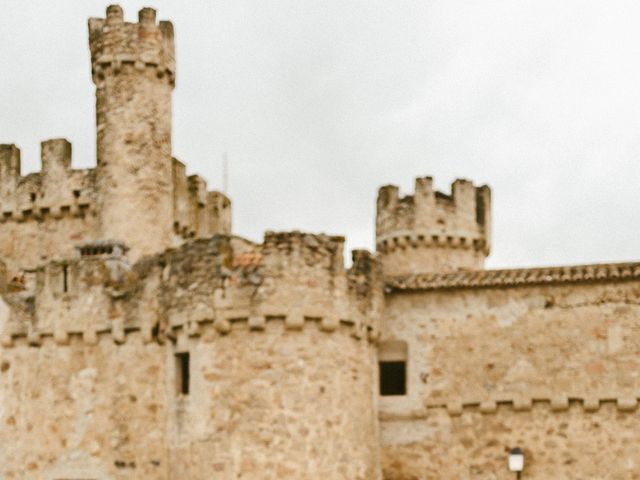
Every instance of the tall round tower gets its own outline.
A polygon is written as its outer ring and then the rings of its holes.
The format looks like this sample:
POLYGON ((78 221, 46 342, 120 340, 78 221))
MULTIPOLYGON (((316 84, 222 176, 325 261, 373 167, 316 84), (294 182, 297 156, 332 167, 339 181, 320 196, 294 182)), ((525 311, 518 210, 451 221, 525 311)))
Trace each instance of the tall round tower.
POLYGON ((376 244, 382 263, 385 276, 397 276, 483 269, 485 257, 490 253, 490 215, 491 193, 488 186, 475 187, 469 180, 458 179, 452 185, 451 196, 433 190, 432 177, 416 178, 414 195, 400 197, 398 187, 391 185, 380 188, 377 201, 376 232, 376 244))
POLYGON ((343 238, 292 232, 267 232, 262 246, 233 237, 217 237, 192 243, 165 255, 162 270, 167 288, 158 296, 171 306, 166 313, 169 326, 175 328, 175 358, 181 359, 170 372, 168 383, 176 386, 173 415, 168 420, 170 478, 237 479, 380 480, 376 346, 383 300, 383 285, 376 257, 364 251, 354 251, 352 267, 346 270, 343 258, 343 238))
POLYGON ((122 241, 132 248, 130 254, 134 260, 142 255, 158 252, 170 246, 172 226, 171 98, 175 77, 175 56, 173 27, 171 23, 162 21, 157 25, 155 9, 145 8, 139 11, 139 23, 124 22, 122 8, 113 4, 107 8, 106 19, 89 19, 89 29, 92 70, 92 77, 96 87, 97 165, 96 177, 99 223, 98 236, 102 239, 122 241))

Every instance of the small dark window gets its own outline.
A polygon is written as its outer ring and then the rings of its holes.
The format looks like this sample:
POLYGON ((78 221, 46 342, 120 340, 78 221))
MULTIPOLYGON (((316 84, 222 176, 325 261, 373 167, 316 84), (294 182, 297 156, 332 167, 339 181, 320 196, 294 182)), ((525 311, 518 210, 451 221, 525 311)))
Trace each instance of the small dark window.
POLYGON ((79 198, 81 193, 80 190, 73 190, 73 195, 75 198, 79 198))
POLYGON ((402 395, 406 395, 406 362, 402 361, 379 361, 380 381, 380 394, 383 396, 402 395))
POLYGON ((397 339, 390 339, 379 343, 378 349, 380 395, 384 396, 391 396, 406 395, 407 391, 407 372, 408 346, 405 341, 397 339))
POLYGON ((178 353, 175 355, 176 361, 176 389, 178 394, 185 395, 189 395, 190 379, 190 356, 188 352, 184 352, 182 353, 178 353))
POLYGON ((66 265, 63 265, 63 292, 66 293, 68 292, 68 265, 64 264, 66 265))
POLYGON ((31 193, 30 196, 31 201, 34 202, 35 202, 37 197, 36 193, 31 193))

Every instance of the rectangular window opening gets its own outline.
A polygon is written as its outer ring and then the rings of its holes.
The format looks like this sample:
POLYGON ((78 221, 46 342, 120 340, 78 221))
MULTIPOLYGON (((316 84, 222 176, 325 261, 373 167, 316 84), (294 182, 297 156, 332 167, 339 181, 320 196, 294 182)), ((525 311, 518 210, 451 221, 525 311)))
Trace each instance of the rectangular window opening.
POLYGON ((380 395, 385 396, 406 395, 406 361, 379 361, 380 383, 380 395))
POLYGON ((189 351, 175 354, 176 364, 176 390, 179 395, 188 395, 190 386, 190 356, 189 351))

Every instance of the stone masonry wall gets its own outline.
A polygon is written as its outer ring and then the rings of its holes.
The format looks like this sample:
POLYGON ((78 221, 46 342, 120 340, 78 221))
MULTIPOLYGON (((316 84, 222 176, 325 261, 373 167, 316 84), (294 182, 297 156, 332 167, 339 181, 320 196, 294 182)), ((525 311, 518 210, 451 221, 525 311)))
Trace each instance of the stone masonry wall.
POLYGON ((636 280, 575 285, 571 284, 501 288, 459 289, 397 293, 387 296, 383 341, 405 341, 408 347, 408 395, 381 398, 384 477, 392 480, 434 478, 436 471, 448 478, 505 478, 506 449, 518 445, 527 452, 527 478, 632 478, 639 438, 637 431, 637 402, 640 397, 640 367, 637 356, 640 346, 640 283, 636 280), (451 452, 444 463, 444 450, 451 452))
POLYGON ((0 477, 7 480, 50 480, 83 478, 102 480, 128 478, 169 479, 166 446, 167 391, 164 356, 159 344, 144 342, 140 334, 129 334, 125 343, 119 344, 109 335, 102 333, 93 345, 78 335, 71 335, 66 346, 56 342, 53 337, 46 337, 37 345, 30 345, 26 338, 18 341, 11 349, 0 349, 0 477))
POLYGON ((508 405, 500 406, 496 413, 482 413, 478 407, 466 408, 461 415, 452 416, 444 409, 430 409, 426 415, 409 419, 389 419, 382 423, 382 461, 385 480, 451 479, 464 480, 515 480, 515 473, 508 471, 507 464, 508 447, 519 445, 523 449, 525 457, 524 479, 545 479, 582 480, 586 479, 635 480, 640 479, 639 464, 640 419, 637 411, 621 408, 612 400, 603 403, 597 410, 586 411, 580 401, 572 401, 567 409, 554 411, 548 402, 536 402, 529 410, 517 411, 508 405))
POLYGON ((306 320, 304 327, 287 327, 285 318, 271 319, 261 328, 252 329, 247 322, 239 322, 229 334, 221 336, 205 331, 202 339, 185 337, 178 342, 178 351, 190 351, 193 364, 192 392, 178 401, 171 429, 171 477, 208 480, 257 479, 349 479, 372 480, 379 479, 378 432, 370 417, 376 417, 371 388, 375 383, 375 356, 367 341, 354 338, 346 325, 336 332, 323 331, 318 321, 306 320))
POLYGON ((130 266, 122 257, 97 256, 50 264, 37 270, 34 290, 6 293, 0 308, 0 440, 0 474, 7 478, 94 478, 133 479, 337 478, 367 480, 381 479, 377 420, 375 350, 382 300, 381 276, 375 259, 366 252, 354 252, 353 267, 345 270, 342 257, 343 238, 295 233, 268 233, 262 245, 227 236, 195 241, 130 266), (190 390, 187 396, 175 385, 180 375, 175 355, 190 353, 190 390), (46 438, 47 442, 30 449, 29 445, 46 438))

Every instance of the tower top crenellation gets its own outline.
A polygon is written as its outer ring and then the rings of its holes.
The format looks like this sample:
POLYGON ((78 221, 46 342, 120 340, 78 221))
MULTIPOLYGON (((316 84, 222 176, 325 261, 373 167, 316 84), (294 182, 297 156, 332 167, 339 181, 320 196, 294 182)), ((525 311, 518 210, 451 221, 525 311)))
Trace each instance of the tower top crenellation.
POLYGON ((156 11, 151 8, 144 8, 139 11, 137 23, 125 22, 123 9, 118 5, 110 5, 106 11, 106 18, 89 18, 89 41, 91 53, 92 73, 94 81, 98 86, 104 76, 110 72, 117 75, 124 66, 131 65, 140 70, 150 67, 155 68, 159 77, 166 76, 173 85, 175 81, 175 55, 174 32, 172 23, 167 21, 156 22, 156 11))
POLYGON ((395 275, 482 268, 484 258, 490 253, 490 214, 491 194, 488 186, 475 186, 470 180, 456 178, 451 187, 451 194, 434 191, 432 177, 416 178, 414 195, 401 196, 397 185, 388 185, 380 188, 377 201, 376 232, 376 246, 386 264, 385 273, 395 275))

